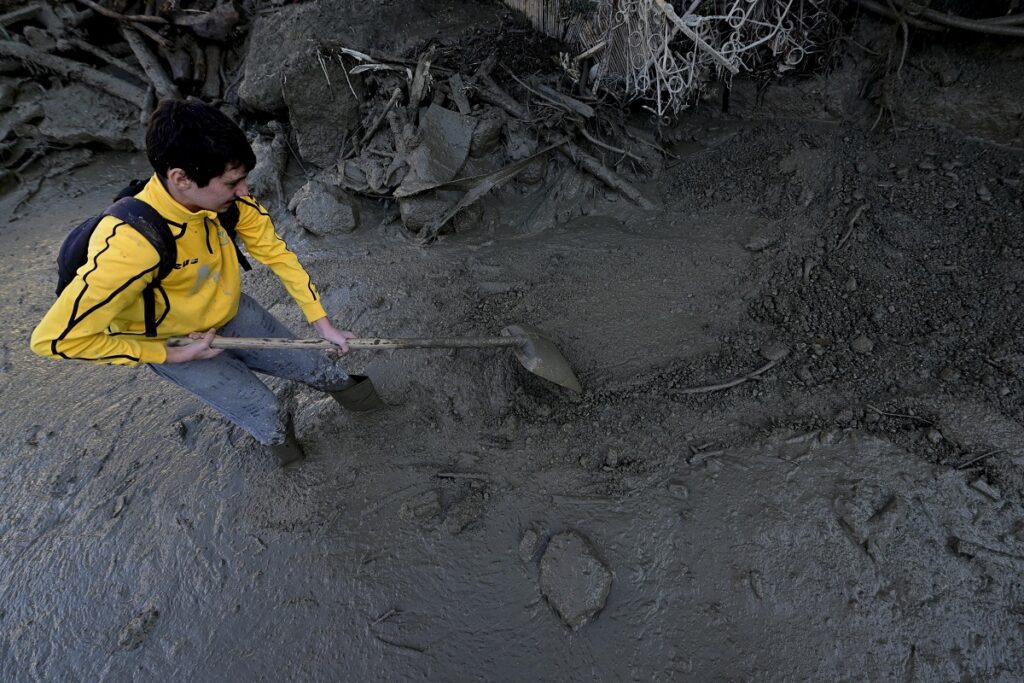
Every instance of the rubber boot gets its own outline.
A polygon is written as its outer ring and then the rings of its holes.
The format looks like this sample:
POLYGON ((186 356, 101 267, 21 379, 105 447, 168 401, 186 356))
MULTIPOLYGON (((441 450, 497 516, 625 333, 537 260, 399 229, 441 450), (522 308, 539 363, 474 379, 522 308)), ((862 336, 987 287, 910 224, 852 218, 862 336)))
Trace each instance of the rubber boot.
POLYGON ((355 383, 342 390, 328 392, 341 406, 350 411, 357 412, 369 412, 385 406, 377 393, 373 384, 369 377, 356 375, 349 375, 355 383))
POLYGON ((305 458, 305 454, 295 435, 293 424, 291 417, 289 415, 285 430, 285 441, 280 444, 272 444, 268 446, 268 450, 276 456, 282 468, 305 458))

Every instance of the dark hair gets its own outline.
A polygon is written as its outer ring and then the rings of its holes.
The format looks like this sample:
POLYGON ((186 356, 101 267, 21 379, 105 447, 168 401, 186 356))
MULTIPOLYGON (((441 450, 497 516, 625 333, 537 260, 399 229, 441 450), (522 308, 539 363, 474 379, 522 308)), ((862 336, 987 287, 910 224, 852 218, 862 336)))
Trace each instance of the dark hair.
POLYGON ((251 170, 256 164, 255 155, 242 129, 226 115, 211 105, 195 100, 162 100, 149 119, 146 135, 147 156, 153 168, 164 179, 171 168, 180 168, 200 187, 205 187, 211 179, 236 166, 251 170))

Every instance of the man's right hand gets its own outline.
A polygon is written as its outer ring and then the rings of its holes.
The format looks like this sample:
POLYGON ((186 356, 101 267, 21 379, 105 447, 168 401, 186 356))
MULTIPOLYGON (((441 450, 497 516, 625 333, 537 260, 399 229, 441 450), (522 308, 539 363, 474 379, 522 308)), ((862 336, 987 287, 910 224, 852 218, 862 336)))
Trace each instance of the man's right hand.
POLYGON ((215 337, 216 329, 211 329, 204 333, 194 332, 188 336, 195 341, 186 346, 166 348, 167 356, 164 364, 172 364, 213 358, 221 353, 224 349, 215 349, 210 346, 215 337))

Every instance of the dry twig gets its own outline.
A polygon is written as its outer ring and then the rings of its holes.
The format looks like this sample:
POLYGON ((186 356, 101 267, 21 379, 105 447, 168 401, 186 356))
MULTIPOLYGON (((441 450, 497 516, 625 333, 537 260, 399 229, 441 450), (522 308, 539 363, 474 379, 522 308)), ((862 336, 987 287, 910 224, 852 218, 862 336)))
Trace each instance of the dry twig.
POLYGON ((763 366, 741 377, 731 380, 715 384, 688 388, 678 390, 678 393, 690 395, 695 394, 708 393, 725 390, 739 385, 756 378, 774 367, 787 357, 789 352, 787 350, 786 354, 769 362, 763 366))

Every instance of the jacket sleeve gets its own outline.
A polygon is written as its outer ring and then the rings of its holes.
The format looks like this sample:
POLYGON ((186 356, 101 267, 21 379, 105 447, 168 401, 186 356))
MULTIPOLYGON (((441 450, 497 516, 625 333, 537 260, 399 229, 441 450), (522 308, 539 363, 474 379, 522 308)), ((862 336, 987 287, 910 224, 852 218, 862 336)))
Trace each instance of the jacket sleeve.
POLYGON ((281 237, 276 232, 268 212, 251 196, 241 197, 237 202, 240 212, 239 221, 236 229, 250 255, 260 262, 270 267, 303 312, 308 322, 312 322, 326 316, 319 294, 310 277, 281 237))
POLYGON ((30 343, 32 351, 44 357, 85 360, 107 364, 134 365, 141 363, 163 363, 166 359, 165 342, 143 337, 109 335, 107 329, 116 315, 131 306, 141 306, 141 292, 157 275, 160 259, 156 249, 132 227, 109 216, 97 226, 90 241, 87 261, 64 290, 33 332, 30 343))

